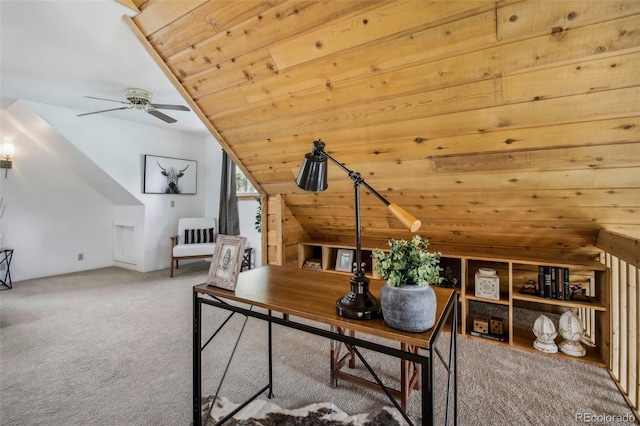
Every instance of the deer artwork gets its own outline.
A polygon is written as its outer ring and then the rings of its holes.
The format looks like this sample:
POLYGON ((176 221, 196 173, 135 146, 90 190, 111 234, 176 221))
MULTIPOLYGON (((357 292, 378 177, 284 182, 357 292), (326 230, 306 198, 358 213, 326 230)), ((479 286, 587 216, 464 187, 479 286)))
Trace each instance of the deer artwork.
POLYGON ((161 174, 167 178, 167 186, 163 193, 172 194, 180 194, 181 192, 178 182, 180 177, 184 176, 184 172, 189 166, 188 164, 185 168, 178 171, 172 167, 166 168, 162 167, 158 161, 157 164, 162 170, 161 174))

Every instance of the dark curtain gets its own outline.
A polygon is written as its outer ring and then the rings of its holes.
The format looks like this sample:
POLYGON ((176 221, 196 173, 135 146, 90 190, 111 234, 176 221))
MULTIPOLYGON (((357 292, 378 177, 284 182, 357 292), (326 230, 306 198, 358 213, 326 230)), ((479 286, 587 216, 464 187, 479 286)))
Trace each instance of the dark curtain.
POLYGON ((239 217, 236 190, 236 167, 234 163, 229 157, 226 152, 223 151, 221 178, 220 197, 219 222, 219 233, 225 235, 240 235, 239 217))

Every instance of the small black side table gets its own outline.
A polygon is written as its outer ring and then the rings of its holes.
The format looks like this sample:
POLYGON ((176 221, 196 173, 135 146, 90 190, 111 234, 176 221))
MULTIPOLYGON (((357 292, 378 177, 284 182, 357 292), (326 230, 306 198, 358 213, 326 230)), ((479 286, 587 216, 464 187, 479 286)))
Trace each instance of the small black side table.
POLYGON ((243 257, 241 265, 241 270, 242 272, 245 268, 250 269, 251 269, 251 262, 252 248, 250 247, 244 249, 243 257))
POLYGON ((10 289, 12 288, 12 283, 11 279, 10 266, 14 250, 10 248, 0 248, 0 267, 6 264, 6 271, 4 275, 4 279, 0 278, 0 283, 10 289))

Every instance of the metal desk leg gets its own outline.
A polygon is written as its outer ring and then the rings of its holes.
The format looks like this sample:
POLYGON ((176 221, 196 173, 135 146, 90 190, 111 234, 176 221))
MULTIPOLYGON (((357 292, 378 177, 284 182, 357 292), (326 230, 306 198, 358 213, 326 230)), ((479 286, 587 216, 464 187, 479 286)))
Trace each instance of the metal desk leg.
POLYGON ((433 401, 435 382, 435 370, 434 359, 436 355, 442 362, 447 373, 446 399, 445 408, 445 426, 449 425, 451 398, 451 392, 453 392, 453 423, 457 426, 457 394, 458 390, 457 379, 457 333, 458 301, 456 297, 447 314, 447 319, 452 321, 451 328, 449 346, 449 353, 448 360, 444 359, 439 350, 435 347, 435 343, 429 346, 429 359, 422 362, 422 380, 423 384, 422 397, 422 419, 424 425, 433 425, 435 421, 435 417, 433 401))
POLYGON ((447 371, 447 386, 445 420, 445 426, 448 426, 451 412, 450 408, 452 387, 453 387, 453 422, 454 426, 457 426, 457 394, 458 390, 457 381, 457 327, 458 305, 457 296, 456 298, 449 316, 452 322, 449 346, 449 355, 448 364, 445 366, 447 371))
MULTIPOLYGON (((268 320, 268 359, 269 387, 268 398, 271 399, 274 397, 273 390, 273 365, 272 342, 272 322, 268 320)), ((270 317, 272 316, 272 312, 270 309, 268 312, 270 317)))
POLYGON ((201 311, 202 307, 200 299, 195 291, 193 293, 193 405, 193 422, 194 426, 199 426, 202 424, 201 405, 201 330, 200 324, 201 320, 201 311))
POLYGON ((452 348, 451 350, 453 354, 453 370, 454 392, 454 426, 457 426, 458 414, 458 381, 457 372, 458 368, 457 361, 458 363, 457 350, 457 322, 459 313, 458 310, 458 298, 456 297, 455 303, 453 308, 452 331, 451 337, 452 341, 452 348))
POLYGON ((434 355, 433 347, 431 345, 428 350, 429 354, 428 360, 424 361, 421 366, 422 396, 422 425, 434 425, 433 406, 433 395, 434 355))

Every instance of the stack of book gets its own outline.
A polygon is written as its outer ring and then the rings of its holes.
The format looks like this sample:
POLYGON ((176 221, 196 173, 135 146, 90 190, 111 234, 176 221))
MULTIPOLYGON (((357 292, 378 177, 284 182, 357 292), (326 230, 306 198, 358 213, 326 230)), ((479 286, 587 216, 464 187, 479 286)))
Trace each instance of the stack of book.
POLYGON ((479 337, 490 340, 502 342, 506 342, 506 336, 503 334, 484 333, 473 331, 469 332, 472 336, 479 337))
POLYGON ((569 274, 570 276, 569 268, 541 265, 539 266, 538 283, 538 295, 541 297, 560 300, 570 300, 571 291, 570 288, 569 274))

